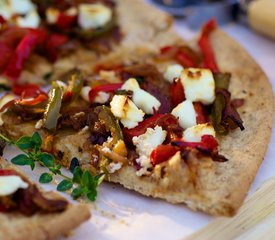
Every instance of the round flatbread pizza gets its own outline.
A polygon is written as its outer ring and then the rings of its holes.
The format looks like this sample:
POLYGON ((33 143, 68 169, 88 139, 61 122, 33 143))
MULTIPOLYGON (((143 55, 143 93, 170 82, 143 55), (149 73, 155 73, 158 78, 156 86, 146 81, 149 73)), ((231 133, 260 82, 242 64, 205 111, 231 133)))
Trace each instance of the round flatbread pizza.
MULTIPOLYGON (((125 17, 123 22, 137 29, 125 36, 125 44, 93 61, 82 61, 74 51, 73 55, 77 60, 75 65, 66 64, 66 70, 52 81, 49 91, 44 90, 37 84, 23 84, 19 81, 14 83, 11 92, 2 97, 0 104, 2 135, 14 142, 25 136, 32 136, 34 132, 38 132, 43 141, 41 151, 51 154, 57 162, 74 172, 76 167, 90 172, 94 176, 102 176, 107 181, 114 182, 147 196, 163 199, 172 203, 183 203, 195 210, 200 210, 213 215, 233 216, 241 205, 263 159, 271 133, 274 110, 274 100, 271 86, 262 70, 242 47, 218 28, 215 21, 211 20, 204 25, 197 39, 188 44, 181 40, 170 28, 166 28, 139 42, 132 42, 132 36, 143 35, 143 20, 148 24, 148 28, 155 29, 154 24, 149 24, 147 17, 134 23, 129 20, 138 18, 136 13, 130 16, 126 15, 134 10, 128 1, 118 1, 118 7, 118 16, 125 17), (122 15, 119 9, 126 11, 125 6, 129 6, 129 12, 122 15)), ((20 165, 31 165, 26 162, 20 165)))

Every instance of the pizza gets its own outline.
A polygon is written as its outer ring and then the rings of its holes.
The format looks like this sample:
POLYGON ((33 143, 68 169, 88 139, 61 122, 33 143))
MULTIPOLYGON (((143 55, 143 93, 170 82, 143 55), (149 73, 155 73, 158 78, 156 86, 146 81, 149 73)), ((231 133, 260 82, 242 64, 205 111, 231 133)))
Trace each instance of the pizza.
MULTIPOLYGON (((153 46, 146 44, 134 47, 124 47, 116 50, 101 58, 87 72, 81 69, 70 69, 57 80, 52 82, 49 93, 35 85, 14 85, 11 93, 5 95, 0 101, 1 121, 1 132, 14 140, 26 135, 31 135, 36 131, 43 137, 43 150, 52 153, 58 162, 70 169, 77 165, 84 169, 88 169, 94 174, 105 173, 105 180, 116 183, 147 196, 163 199, 172 203, 183 203, 194 210, 200 210, 213 215, 233 216, 240 207, 262 161, 270 138, 274 110, 273 95, 270 84, 262 71, 255 62, 237 43, 216 27, 215 21, 211 20, 203 28, 199 37, 189 44, 178 40, 153 46)), ((179 39, 175 33, 166 34, 164 38, 179 39)))
POLYGON ((75 228, 90 217, 90 211, 88 206, 81 204, 77 205, 73 205, 56 193, 43 191, 27 178, 22 172, 2 158, 1 157, 0 164, 0 223, 0 239, 51 239, 68 234, 75 228))
POLYGON ((179 39, 176 34, 174 38, 168 37, 172 31, 171 25, 173 21, 171 17, 148 5, 142 1, 120 0, 115 1, 111 0, 91 0, 71 1, 49 0, 51 1, 21 0, 9 0, 1 3, 0 8, 0 47, 2 54, 0 66, 1 84, 5 86, 10 86, 10 80, 25 83, 47 84, 50 80, 58 78, 68 71, 77 67, 83 71, 89 72, 100 58, 118 49, 126 47, 144 45, 152 46, 167 43, 179 39), (143 12, 142 16, 138 12, 143 12), (158 21, 153 20, 157 17, 158 21))

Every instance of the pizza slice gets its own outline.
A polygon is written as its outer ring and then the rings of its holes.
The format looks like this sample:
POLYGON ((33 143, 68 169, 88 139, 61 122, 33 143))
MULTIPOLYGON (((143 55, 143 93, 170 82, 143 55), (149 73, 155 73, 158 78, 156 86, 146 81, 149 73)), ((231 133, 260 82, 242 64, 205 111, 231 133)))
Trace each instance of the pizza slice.
POLYGON ((132 46, 147 45, 151 48, 164 43, 172 43, 180 38, 176 37, 168 37, 173 31, 171 28, 172 22, 172 18, 166 14, 150 6, 142 1, 121 0, 65 1, 61 2, 57 0, 46 1, 16 0, 9 0, 1 3, 0 14, 0 49, 3 54, 1 59, 0 66, 1 82, 3 86, 10 86, 8 78, 21 83, 27 82, 41 85, 46 84, 52 79, 58 78, 71 69, 78 68, 89 73, 98 59, 118 49, 132 46), (155 21, 156 17, 159 21, 155 21))
POLYGON ((59 195, 53 192, 44 192, 32 182, 20 171, 2 158, 0 160, 0 239, 53 239, 62 236, 68 235, 71 231, 77 227, 83 222, 89 219, 90 215, 90 209, 84 204, 73 205, 59 195))
POLYGON ((100 61, 91 74, 82 76, 80 71, 70 72, 67 82, 55 81, 48 95, 41 90, 29 93, 28 97, 23 94, 19 97, 12 94, 3 97, 1 103, 2 132, 13 139, 38 131, 44 140, 44 150, 52 153, 64 166, 72 168, 77 164, 93 173, 105 172, 107 181, 115 182, 148 196, 164 199, 172 203, 185 203, 188 207, 215 215, 233 216, 241 205, 261 163, 270 137, 274 110, 273 95, 268 80, 254 60, 233 40, 216 28, 214 20, 204 26, 199 38, 189 46, 184 43, 175 45, 163 46, 158 52, 149 48, 145 54, 135 58, 133 49, 115 52, 100 61))

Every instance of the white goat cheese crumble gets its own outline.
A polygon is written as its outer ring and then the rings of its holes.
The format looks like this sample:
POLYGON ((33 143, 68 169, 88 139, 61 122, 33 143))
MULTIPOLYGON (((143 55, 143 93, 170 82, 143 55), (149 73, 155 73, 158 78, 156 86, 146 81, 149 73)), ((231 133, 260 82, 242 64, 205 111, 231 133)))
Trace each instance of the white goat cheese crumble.
POLYGON ((121 163, 115 163, 113 162, 109 164, 106 168, 109 173, 113 173, 121 169, 122 165, 121 163))
POLYGON ((139 158, 135 161, 142 167, 135 173, 139 176, 145 175, 149 173, 151 173, 147 170, 152 167, 152 165, 150 159, 150 155, 151 153, 155 148, 163 143, 167 135, 167 131, 163 130, 162 127, 161 127, 157 125, 154 129, 152 128, 148 128, 145 133, 137 137, 133 137, 132 141, 135 146, 136 146, 136 150, 139 155, 139 158))
POLYGON ((80 4, 79 7, 79 11, 78 22, 81 28, 86 29, 95 29, 101 27, 102 27, 110 21, 112 17, 112 12, 110 8, 98 3, 99 4, 80 4))
POLYGON ((0 196, 8 196, 14 193, 19 189, 21 188, 24 189, 28 188, 28 183, 24 182, 20 176, 0 176, 0 196))
POLYGON ((180 77, 182 72, 184 69, 181 65, 177 64, 172 64, 174 65, 169 65, 166 69, 165 74, 164 72, 164 77, 168 82, 172 83, 175 78, 179 78, 180 77))
POLYGON ((144 113, 142 110, 138 109, 136 105, 130 100, 128 96, 120 95, 115 95, 112 100, 110 104, 112 113, 113 113, 115 117, 119 118, 124 127, 131 128, 135 127, 137 126, 139 122, 143 121, 144 113))
POLYGON ((186 99, 187 99, 193 102, 201 102, 206 105, 213 103, 215 99, 215 83, 214 78, 212 73, 209 69, 189 68, 188 69, 184 69, 184 70, 181 75, 181 81, 183 85, 186 99))
POLYGON ((178 118, 180 126, 185 129, 193 126, 196 125, 196 114, 195 109, 192 102, 188 100, 186 100, 179 104, 173 109, 171 114, 178 118))
POLYGON ((133 92, 133 101, 137 106, 137 107, 141 109, 147 114, 152 114, 154 113, 154 109, 157 110, 158 110, 161 104, 158 99, 149 93, 142 89, 140 87, 136 79, 132 78, 130 78, 124 83, 121 89, 125 90, 129 90, 133 92))
POLYGON ((216 135, 216 133, 214 128, 210 123, 206 123, 204 124, 199 124, 195 126, 188 128, 183 132, 183 137, 184 141, 189 142, 201 142, 201 139, 203 135, 212 135, 214 138, 216 135))

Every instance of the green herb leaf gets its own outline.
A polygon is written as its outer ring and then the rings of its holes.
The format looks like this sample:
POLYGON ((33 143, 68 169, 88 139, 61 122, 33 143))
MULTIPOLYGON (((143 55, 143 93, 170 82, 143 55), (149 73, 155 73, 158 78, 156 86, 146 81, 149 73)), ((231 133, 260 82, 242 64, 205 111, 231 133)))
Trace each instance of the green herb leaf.
POLYGON ((73 182, 80 184, 81 182, 82 177, 83 173, 83 172, 80 167, 75 167, 73 174, 73 182))
POLYGON ((32 142, 37 149, 38 149, 40 148, 42 144, 42 140, 38 132, 36 132, 32 135, 31 140, 32 142))
POLYGON ((96 188, 93 189, 88 193, 86 195, 89 200, 94 201, 96 200, 97 194, 96 188))
POLYGON ((61 164, 57 164, 56 167, 56 169, 61 169, 62 165, 61 167, 61 164))
POLYGON ((22 150, 26 150, 27 149, 33 148, 33 142, 31 141, 31 137, 27 136, 24 136, 22 137, 15 143, 18 148, 22 150))
POLYGON ((57 166, 52 166, 54 167, 49 167, 49 169, 52 173, 56 175, 60 175, 61 173, 60 169, 57 168, 57 166))
POLYGON ((11 159, 11 162, 16 165, 20 165, 22 166, 27 165, 31 165, 33 162, 33 160, 28 157, 28 156, 24 154, 21 154, 11 159))
POLYGON ((57 189, 57 190, 62 192, 65 191, 66 191, 72 188, 73 184, 71 181, 65 179, 65 180, 62 181, 58 184, 57 189))
POLYGON ((52 181, 53 179, 52 175, 48 173, 44 173, 40 176, 39 181, 41 183, 48 183, 52 181))
POLYGON ((74 189, 73 190, 71 194, 71 195, 73 199, 77 199, 83 195, 83 191, 81 187, 78 187, 74 189))
POLYGON ((48 167, 53 167, 54 165, 54 158, 51 154, 45 153, 43 153, 38 156, 38 157, 43 164, 47 167, 50 168, 48 167))
POLYGON ((82 185, 89 188, 89 187, 91 184, 92 181, 93 183, 93 178, 91 174, 87 169, 83 174, 81 179, 82 185))
POLYGON ((1 139, 8 143, 16 146, 26 154, 20 154, 12 159, 11 160, 12 163, 18 165, 30 165, 32 171, 35 167, 35 163, 38 162, 42 165, 48 168, 50 172, 41 174, 38 182, 44 183, 48 183, 52 181, 54 175, 59 175, 64 179, 58 184, 57 189, 59 191, 66 191, 72 189, 74 184, 78 185, 72 191, 71 195, 75 200, 81 196, 85 196, 92 201, 96 200, 97 192, 97 188, 104 178, 104 174, 93 176, 89 170, 84 171, 79 167, 74 167, 73 178, 71 178, 61 173, 61 164, 55 163, 55 159, 52 155, 41 150, 42 140, 39 133, 35 132, 32 137, 24 136, 15 142, 10 139, 2 134, 0 134, 0 139, 1 139))

